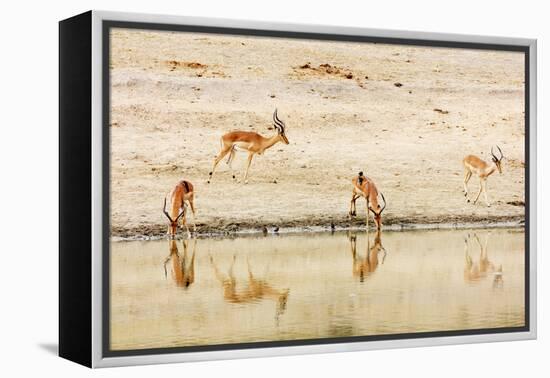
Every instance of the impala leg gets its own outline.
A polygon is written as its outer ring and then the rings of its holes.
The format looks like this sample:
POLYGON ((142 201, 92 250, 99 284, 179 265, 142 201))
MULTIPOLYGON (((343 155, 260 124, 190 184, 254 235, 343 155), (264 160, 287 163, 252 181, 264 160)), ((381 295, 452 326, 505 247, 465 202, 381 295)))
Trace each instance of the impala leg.
POLYGON ((484 257, 487 258, 488 258, 487 248, 488 244, 489 237, 490 235, 490 233, 491 232, 487 233, 484 245, 484 257))
POLYGON ((196 225, 195 218, 196 214, 195 213, 194 200, 194 196, 188 200, 188 201, 190 205, 192 211, 193 221, 193 232, 196 233, 196 225))
POLYGON ((232 179, 236 181, 236 177, 232 166, 232 163, 235 157, 236 153, 236 149, 233 147, 231 150, 230 155, 227 161, 227 165, 228 164, 232 175, 232 179))
POLYGON ((251 268, 248 257, 247 259, 247 268, 249 281, 252 282, 254 281, 254 277, 252 273, 251 268))
POLYGON ((244 177, 244 183, 247 184, 248 182, 247 178, 248 176, 249 170, 252 160, 254 153, 249 153, 247 161, 247 165, 244 177))
POLYGON ((366 261, 370 266, 370 258, 371 250, 370 243, 370 239, 368 235, 368 230, 367 233, 367 240, 366 257, 366 261))
POLYGON ((189 239, 191 236, 190 232, 186 219, 186 215, 183 215, 181 219, 182 219, 182 230, 185 225, 187 236, 189 239))
POLYGON ((470 237, 470 235, 467 236, 469 237, 464 239, 465 245, 464 243, 465 263, 465 276, 466 274, 469 276, 473 266, 473 261, 470 255, 469 254, 469 248, 468 241, 470 237))
POLYGON ((349 216, 351 217, 356 215, 356 201, 358 197, 355 193, 352 193, 352 198, 350 202, 350 207, 349 216))
POLYGON ((182 240, 183 248, 184 249, 183 256, 181 264, 182 268, 182 270, 184 270, 188 257, 188 240, 182 240))
POLYGON ((189 228, 187 222, 185 225, 187 233, 188 240, 189 238, 190 240, 191 236, 190 229, 189 228))
POLYGON ((233 257, 232 262, 228 271, 228 275, 232 282, 236 281, 235 280, 234 273, 234 267, 236 259, 236 255, 234 253, 233 257))
POLYGON ((483 185, 483 180, 484 179, 480 178, 480 185, 478 193, 474 201, 473 200, 473 204, 476 204, 483 189, 484 183, 483 185))
POLYGON ((171 254, 168 258, 166 258, 163 265, 164 267, 165 279, 167 276, 167 270, 166 266, 169 261, 171 260, 172 256, 171 254))
POLYGON ((468 195, 468 189, 467 185, 472 175, 472 172, 466 169, 464 173, 464 183, 463 181, 464 189, 464 194, 467 200, 467 202, 469 202, 468 195))
POLYGON ((356 256, 356 236, 355 234, 351 234, 349 238, 350 242, 350 244, 352 256, 355 262, 356 256))
POLYGON ((483 247, 481 242, 477 234, 474 234, 474 238, 475 238, 478 245, 480 249, 480 261, 483 257, 483 247))
POLYGON ((468 269, 468 270, 472 270, 471 269, 473 265, 473 261, 471 257, 469 255, 467 251, 466 254, 466 265, 468 269))
POLYGON ((487 179, 483 179, 481 182, 482 184, 485 200, 486 203, 488 207, 490 207, 490 203, 489 203, 487 191, 486 189, 487 179))
POLYGON ((219 282, 223 284, 223 283, 225 279, 224 275, 220 272, 216 264, 215 263, 213 258, 211 254, 209 257, 211 266, 213 267, 215 275, 219 282))
MULTIPOLYGON (((366 227, 368 233, 369 225, 369 203, 367 198, 366 205, 366 227)), ((368 235, 367 236, 368 238, 368 235)))
POLYGON ((468 248, 468 240, 465 236, 464 239, 464 254, 466 262, 468 262, 468 255, 469 257, 468 248))
POLYGON ((193 283, 195 279, 195 271, 194 267, 195 257, 195 253, 197 241, 196 237, 194 240, 193 249, 190 265, 189 278, 190 283, 193 283))
POLYGON ((223 147, 218 156, 214 159, 214 163, 213 164, 212 169, 209 173, 209 178, 207 182, 208 183, 210 183, 212 179, 213 175, 218 164, 230 151, 231 153, 232 146, 228 146, 230 147, 223 147))

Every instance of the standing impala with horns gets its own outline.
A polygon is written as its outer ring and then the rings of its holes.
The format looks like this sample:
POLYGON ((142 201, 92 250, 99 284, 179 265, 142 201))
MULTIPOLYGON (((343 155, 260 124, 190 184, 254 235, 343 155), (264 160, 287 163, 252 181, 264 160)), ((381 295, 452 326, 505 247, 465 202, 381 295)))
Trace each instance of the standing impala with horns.
POLYGON ((235 177, 231 164, 237 150, 248 151, 248 157, 246 171, 244 177, 244 184, 248 183, 247 178, 252 159, 255 154, 261 155, 266 150, 279 142, 290 144, 285 134, 285 123, 278 118, 276 108, 273 115, 273 125, 278 133, 268 138, 261 135, 255 132, 241 131, 235 131, 224 134, 221 138, 221 148, 220 152, 214 161, 212 169, 209 175, 208 183, 210 183, 217 165, 230 152, 228 160, 232 173, 233 180, 235 177))
POLYGON ((164 200, 163 212, 169 221, 168 234, 172 237, 176 235, 179 220, 182 219, 182 228, 184 224, 187 230, 188 238, 190 235, 189 228, 187 225, 185 216, 186 210, 186 202, 188 202, 191 208, 193 215, 193 224, 194 232, 196 232, 194 199, 194 186, 188 181, 182 180, 174 187, 164 200), (170 199, 170 214, 166 209, 167 197, 170 199))
POLYGON ((373 181, 368 177, 363 175, 363 172, 359 172, 358 176, 357 176, 352 179, 353 186, 352 197, 350 205, 350 211, 349 213, 350 217, 356 216, 356 200, 360 197, 364 197, 366 200, 367 209, 366 214, 366 226, 368 230, 369 210, 373 213, 375 223, 377 230, 380 230, 382 224, 381 219, 381 215, 386 206, 386 201, 383 194, 379 192, 373 181), (383 207, 381 207, 378 198, 379 193, 384 203, 383 207))
POLYGON ((502 164, 503 154, 498 144, 497 147, 500 157, 496 157, 492 146, 491 151, 491 162, 487 162, 474 155, 468 155, 463 159, 464 173, 464 194, 468 202, 470 202, 468 195, 468 189, 467 185, 473 173, 480 178, 480 186, 479 191, 473 203, 476 203, 482 191, 484 192, 484 195, 487 206, 490 206, 488 199, 486 188, 486 184, 487 178, 497 170, 502 174, 502 164))

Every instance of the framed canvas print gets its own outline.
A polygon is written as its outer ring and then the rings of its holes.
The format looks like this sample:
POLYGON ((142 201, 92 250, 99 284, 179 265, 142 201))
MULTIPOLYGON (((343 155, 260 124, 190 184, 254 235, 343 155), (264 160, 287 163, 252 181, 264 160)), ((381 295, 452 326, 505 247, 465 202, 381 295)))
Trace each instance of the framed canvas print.
POLYGON ((536 40, 269 23, 91 11, 60 22, 60 312, 60 356, 94 367, 527 339, 536 338, 536 40))

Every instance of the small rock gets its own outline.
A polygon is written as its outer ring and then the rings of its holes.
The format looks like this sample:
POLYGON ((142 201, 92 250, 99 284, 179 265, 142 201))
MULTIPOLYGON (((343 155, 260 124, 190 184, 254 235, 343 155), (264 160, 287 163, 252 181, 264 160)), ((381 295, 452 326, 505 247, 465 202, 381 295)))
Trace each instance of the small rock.
POLYGON ((393 84, 395 85, 394 86, 398 87, 402 87, 404 85, 401 83, 397 82, 393 84))

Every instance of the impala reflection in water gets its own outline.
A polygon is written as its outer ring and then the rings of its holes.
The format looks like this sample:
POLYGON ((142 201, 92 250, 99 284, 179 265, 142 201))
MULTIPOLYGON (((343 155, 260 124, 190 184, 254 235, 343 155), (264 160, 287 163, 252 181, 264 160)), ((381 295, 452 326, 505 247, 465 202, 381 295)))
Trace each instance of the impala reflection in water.
POLYGON ((365 257, 360 256, 357 251, 357 233, 350 233, 350 244, 353 261, 353 274, 362 282, 372 274, 375 272, 379 264, 379 256, 382 252, 383 254, 381 262, 383 264, 387 253, 383 247, 381 241, 381 232, 378 230, 375 235, 373 246, 370 245, 370 238, 367 238, 365 257))
POLYGON ((195 263, 195 253, 197 240, 193 240, 193 253, 189 262, 188 251, 189 240, 182 240, 183 251, 183 255, 180 255, 177 245, 179 243, 173 239, 169 241, 170 245, 170 255, 164 260, 164 266, 165 278, 167 275, 167 264, 171 263, 171 268, 172 276, 177 286, 187 289, 195 281, 195 271, 194 267, 195 263))
POLYGON ((496 266, 489 258, 487 249, 490 233, 487 233, 484 245, 483 246, 477 234, 472 234, 479 247, 479 255, 476 262, 470 255, 470 245, 469 241, 471 237, 470 233, 465 240, 465 268, 464 273, 465 281, 474 284, 482 280, 487 279, 488 276, 492 274, 493 287, 497 287, 502 286, 503 278, 502 265, 496 266))
POLYGON ((319 233, 213 239, 111 242, 111 308, 110 312, 111 348, 115 350, 339 337, 524 326, 525 313, 524 282, 524 229, 445 230, 369 233, 353 232, 319 233))
POLYGON ((257 302, 264 299, 270 299, 276 301, 276 319, 284 313, 289 293, 289 289, 276 289, 264 279, 259 279, 254 276, 251 270, 249 259, 247 257, 247 270, 248 276, 238 290, 237 281, 234 274, 234 266, 237 258, 235 254, 229 267, 227 275, 222 274, 216 265, 212 256, 210 256, 210 261, 214 270, 216 277, 223 288, 223 292, 224 298, 227 302, 237 304, 243 304, 257 302))

